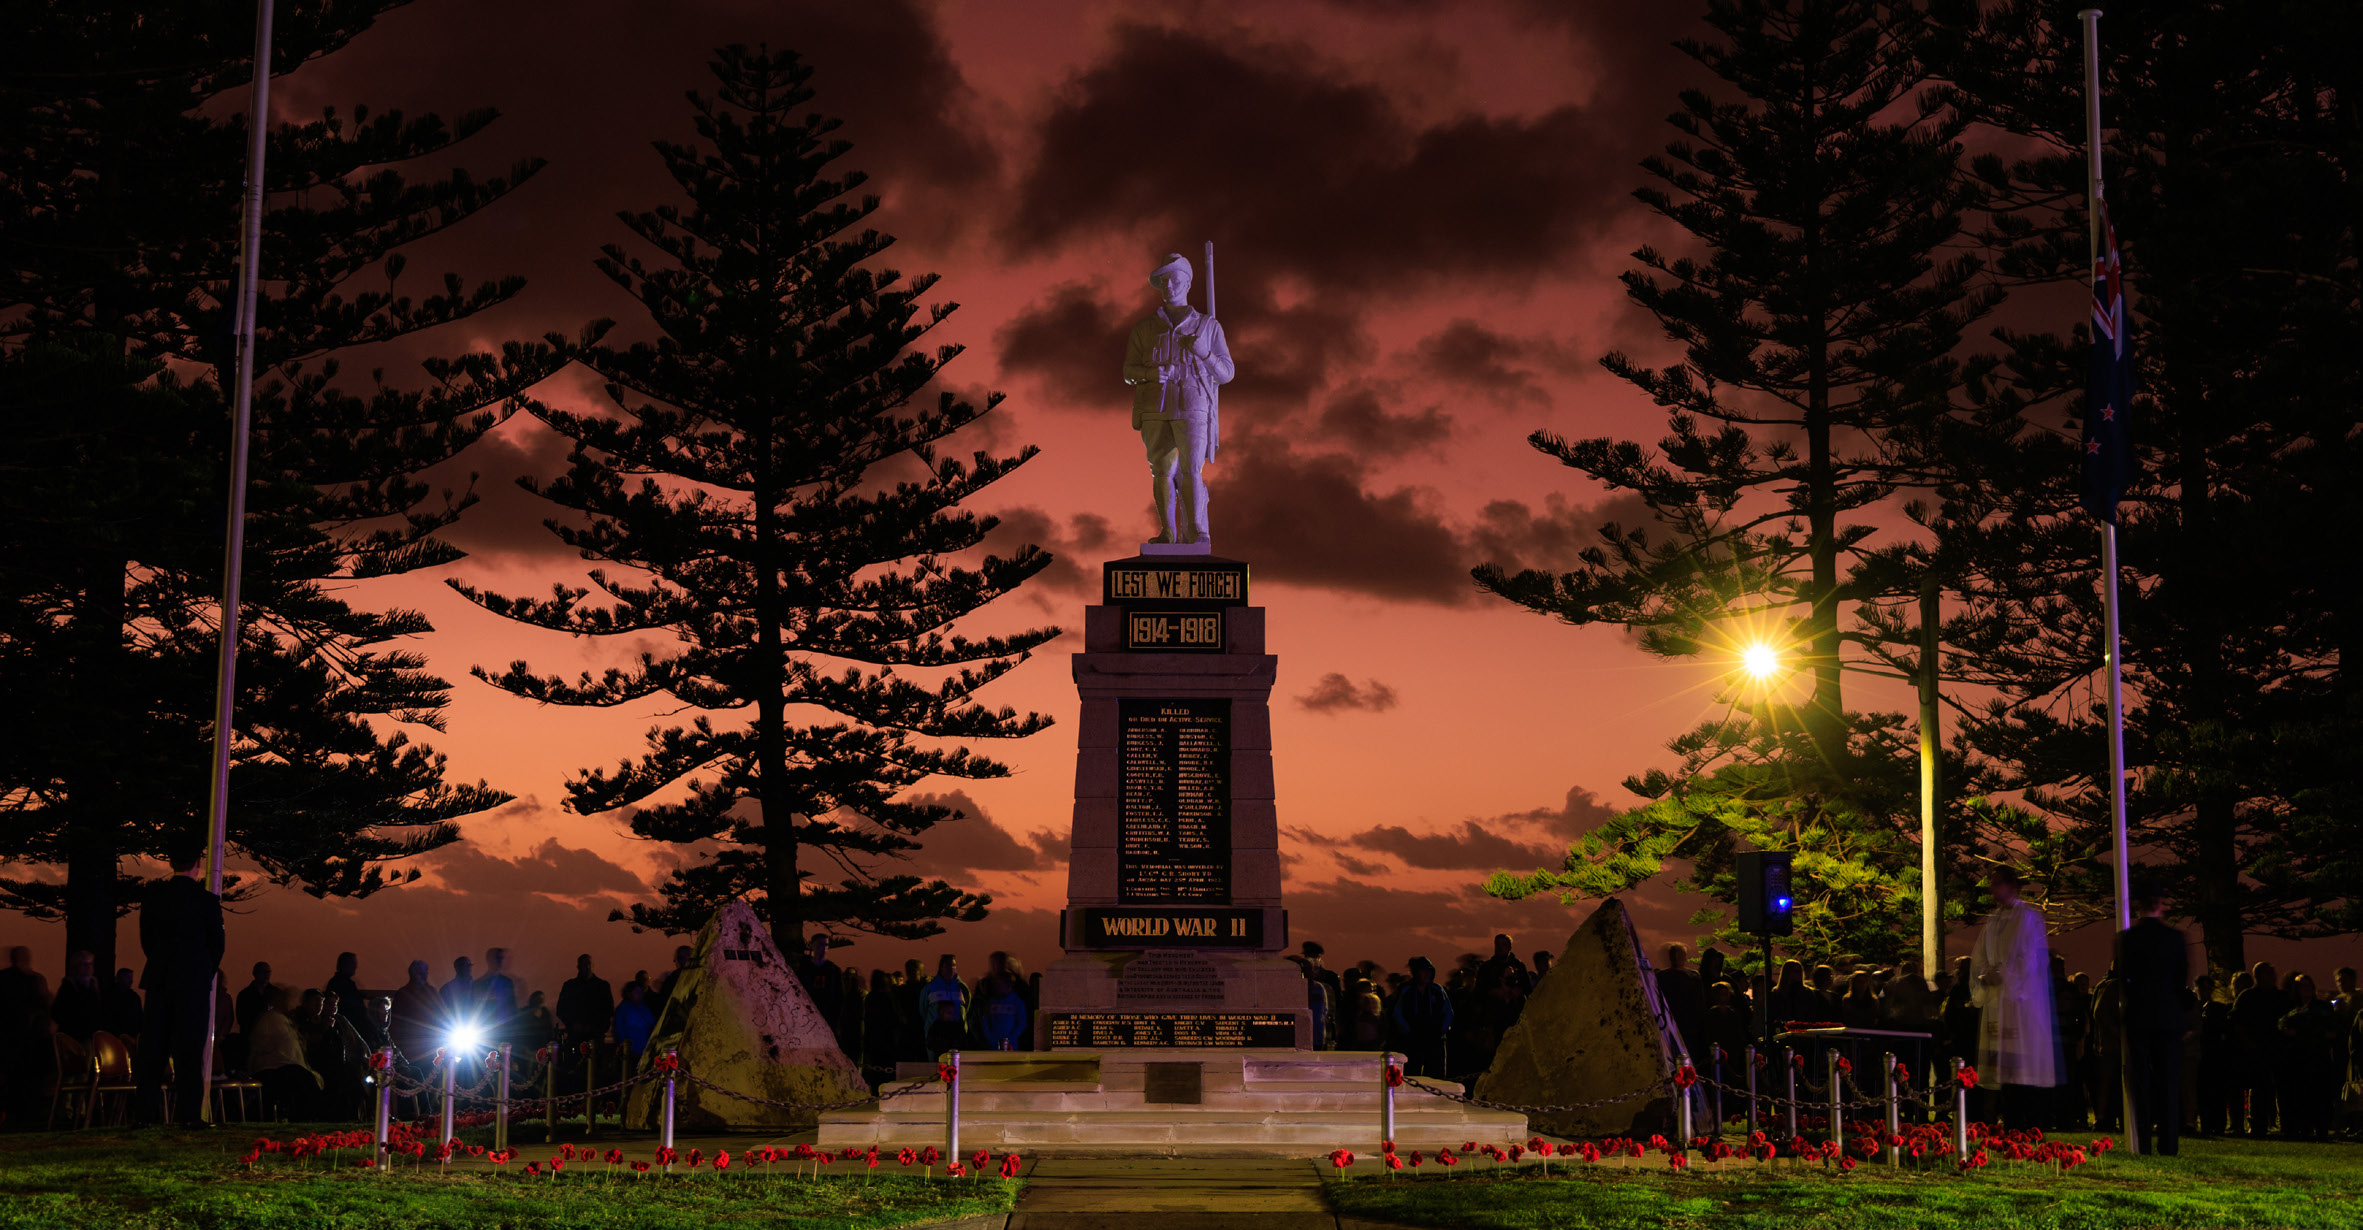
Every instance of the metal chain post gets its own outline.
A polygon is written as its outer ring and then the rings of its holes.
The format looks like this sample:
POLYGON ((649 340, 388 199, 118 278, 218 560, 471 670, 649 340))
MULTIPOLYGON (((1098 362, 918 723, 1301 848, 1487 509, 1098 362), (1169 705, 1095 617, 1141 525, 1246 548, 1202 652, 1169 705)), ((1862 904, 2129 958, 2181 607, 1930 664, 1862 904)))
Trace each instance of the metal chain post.
POLYGON ((1797 1075, 1798 1069, 1793 1047, 1784 1046, 1782 1050, 1783 1056, 1783 1068, 1787 1082, 1786 1114, 1787 1136, 1793 1141, 1799 1134, 1797 1075))
POLYGON ((1747 1125, 1751 1138, 1759 1129, 1756 1048, 1752 1043, 1744 1049, 1744 1060, 1747 1082, 1747 1125))
POLYGON ((593 1098, 598 1083, 596 1079, 596 1058, 598 1047, 595 1041, 584 1057, 585 1080, 584 1101, 584 1110, 586 1122, 586 1139, 595 1134, 596 1124, 596 1109, 593 1098))
POLYGON ((1843 1121, 1843 1084, 1840 1064, 1843 1058, 1834 1047, 1828 1057, 1828 1092, 1830 1108, 1829 1135, 1830 1140, 1837 1143, 1842 1152, 1845 1147, 1843 1121))
POLYGON ((1395 1055, 1391 1052, 1382 1052, 1379 1076, 1381 1091, 1381 1131, 1382 1151, 1395 1142, 1397 1129, 1394 1072, 1395 1055))
POLYGON ((949 1073, 946 1091, 946 1157, 955 1161, 961 1157, 959 1133, 961 1102, 961 1072, 960 1053, 956 1050, 947 1053, 949 1073))
POLYGON ((553 1040, 547 1047, 548 1060, 544 1069, 545 1085, 544 1112, 545 1124, 545 1142, 554 1145, 556 1141, 556 1129, 558 1110, 558 1070, 561 1065, 562 1057, 559 1044, 553 1040))
POLYGON ((1960 1078, 1965 1063, 1958 1057, 1953 1057, 1952 1062, 1955 1096, 1955 1148, 1957 1157, 1965 1158, 1969 1156, 1967 1131, 1968 1119, 1968 1089, 1960 1078))
MULTIPOLYGON (((666 1157, 671 1157, 674 1148, 677 1061, 677 1050, 668 1048, 667 1055, 671 1061, 666 1067, 660 1130, 662 1148, 666 1157)), ((668 1160, 664 1168, 666 1173, 670 1174, 671 1164, 668 1160)))
POLYGON ((1895 1073, 1897 1056, 1890 1052, 1883 1055, 1886 1071, 1885 1085, 1887 1134, 1889 1139, 1887 1152, 1891 1167, 1900 1165, 1900 1147, 1894 1143, 1900 1135, 1900 1115, 1899 1088, 1895 1073))
POLYGON ((442 1070, 442 1105, 440 1119, 440 1138, 437 1143, 439 1148, 451 1140, 455 1133, 456 1105, 456 1071, 458 1066, 456 1054, 446 1052, 440 1063, 442 1070))
POLYGON ((394 1049, 389 1045, 380 1050, 379 1055, 382 1063, 376 1075, 379 1082, 375 1129, 375 1160, 381 1167, 390 1156, 390 1126, 394 1073, 394 1049))
MULTIPOLYGON (((1676 1084, 1675 1092, 1678 1108, 1678 1127, 1679 1135, 1678 1148, 1687 1149, 1694 1136, 1692 1097, 1693 1089, 1676 1084)), ((1691 1068, 1690 1056, 1686 1053, 1677 1053, 1677 1071, 1691 1068)))
POLYGON ((498 1054, 499 1069, 495 1110, 494 1151, 504 1151, 508 1145, 509 1114, 512 1050, 512 1042, 502 1042, 498 1054))
POLYGON ((1714 1071, 1711 1136, 1719 1141, 1726 1121, 1723 1111, 1723 1081, 1726 1053, 1719 1044, 1711 1045, 1714 1071))

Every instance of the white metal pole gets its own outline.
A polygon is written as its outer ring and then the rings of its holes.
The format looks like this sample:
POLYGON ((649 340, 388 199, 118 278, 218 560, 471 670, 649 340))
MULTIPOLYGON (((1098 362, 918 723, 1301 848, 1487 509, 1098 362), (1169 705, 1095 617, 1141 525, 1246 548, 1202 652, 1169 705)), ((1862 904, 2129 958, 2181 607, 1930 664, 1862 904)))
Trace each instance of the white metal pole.
POLYGON ((1969 1104, 1968 1089, 1959 1079, 1964 1065, 1962 1058, 1955 1057, 1951 1060, 1955 1095, 1955 1150, 1957 1159, 1965 1159, 1969 1156, 1967 1131, 1969 1104))
MULTIPOLYGON (((272 0, 257 0, 257 24, 249 118, 249 136, 239 277, 233 307, 237 353, 226 526, 214 738, 210 783, 208 887, 218 897, 223 891, 230 753, 232 749, 246 492, 255 361, 255 307, 258 291, 272 40, 272 0)), ((218 985, 207 996, 207 1025, 200 1066, 201 1093, 199 1115, 209 1114, 217 1022, 214 1017, 218 985)))
POLYGON ((960 1160, 959 1124, 961 1106, 960 1056, 958 1050, 948 1052, 950 1073, 946 1093, 946 1155, 948 1161, 955 1162, 960 1160))
POLYGON ((1896 1055, 1887 1052, 1883 1057, 1885 1067, 1886 1129, 1889 1140, 1887 1151, 1891 1167, 1900 1165, 1900 1148, 1894 1142, 1900 1134, 1899 1084, 1896 1077, 1896 1055))
POLYGON ((498 1061, 500 1068, 498 1076, 494 1142, 495 1151, 505 1149, 508 1143, 511 1085, 512 1042, 502 1042, 498 1052, 498 1061))
MULTIPOLYGON (((1678 1125, 1679 1139, 1677 1148, 1688 1149, 1693 1138, 1692 1087, 1677 1087, 1675 1091, 1678 1105, 1678 1125)), ((1677 1070, 1692 1068, 1690 1057, 1685 1053, 1677 1053, 1677 1070)))
MULTIPOLYGON (((660 1128, 662 1148, 668 1158, 674 1150, 677 1058, 675 1064, 668 1066, 666 1070, 660 1128)), ((668 1161, 664 1168, 666 1173, 670 1173, 671 1165, 668 1161)), ((668 1050, 668 1056, 677 1056, 677 1051, 668 1050)))
POLYGON ((1744 1063, 1746 1071, 1748 1096, 1747 1100, 1748 1112, 1747 1126, 1751 1137, 1759 1128, 1759 1121, 1756 1060, 1757 1052, 1756 1047, 1752 1042, 1744 1051, 1744 1063))
POLYGON ((1799 1111, 1797 1099, 1797 1068, 1793 1047, 1783 1047, 1783 1066, 1787 1082, 1786 1116, 1787 1136, 1794 1141, 1799 1135, 1799 1111))
MULTIPOLYGON (((2125 776, 2121 647, 2116 525, 2113 517, 2102 525, 2102 592, 2106 641, 2109 780, 2115 865, 2114 883, 2118 930, 2132 926, 2125 776)), ((2101 121, 2098 22, 2103 12, 2095 7, 2078 13, 2084 27, 2088 139, 2088 246, 2093 273, 2100 273, 2104 192, 2102 177, 2103 139, 2101 121)), ((2138 1154, 2141 1148, 2130 1065, 2121 1065, 2121 1095, 2123 1102, 2127 1149, 2138 1154)))
POLYGON ((382 1062, 375 1075, 379 1083, 375 1125, 375 1163, 383 1167, 390 1158, 390 1120, 395 1070, 393 1065, 394 1049, 387 1045, 379 1052, 382 1062))
POLYGON ((456 1115, 455 1076, 458 1065, 456 1053, 447 1053, 442 1064, 442 1107, 440 1119, 440 1137, 438 1147, 449 1142, 454 1137, 456 1115))
POLYGON ((1843 1082, 1840 1064, 1842 1057, 1834 1047, 1829 1054, 1827 1067, 1829 1106, 1829 1139, 1836 1142, 1842 1154, 1845 1148, 1843 1110, 1843 1082))

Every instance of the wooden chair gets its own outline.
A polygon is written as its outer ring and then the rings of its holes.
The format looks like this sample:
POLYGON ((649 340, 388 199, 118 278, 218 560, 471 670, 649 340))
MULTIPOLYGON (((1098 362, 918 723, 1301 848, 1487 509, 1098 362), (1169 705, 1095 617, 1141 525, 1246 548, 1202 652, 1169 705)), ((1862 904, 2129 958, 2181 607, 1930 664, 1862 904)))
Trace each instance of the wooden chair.
MULTIPOLYGON (((53 1088, 46 1130, 55 1130, 62 1106, 78 1098, 86 1116, 91 1086, 94 1082, 94 1069, 91 1054, 84 1044, 63 1033, 55 1033, 53 1037, 56 1083, 53 1088)), ((68 1123, 75 1122, 75 1111, 69 1108, 65 1112, 68 1123)))
POLYGON ((109 1095, 118 1096, 117 1112, 111 1123, 128 1123, 130 1106, 137 1092, 131 1051, 121 1039, 105 1031, 95 1031, 90 1041, 90 1065, 82 1126, 86 1128, 97 1122, 101 1099, 109 1095))

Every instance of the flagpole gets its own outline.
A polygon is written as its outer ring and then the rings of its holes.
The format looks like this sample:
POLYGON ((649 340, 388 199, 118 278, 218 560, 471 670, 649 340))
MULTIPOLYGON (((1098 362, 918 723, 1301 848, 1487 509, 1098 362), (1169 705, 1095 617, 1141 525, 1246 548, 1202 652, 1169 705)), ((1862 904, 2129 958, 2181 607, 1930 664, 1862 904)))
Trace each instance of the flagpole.
MULTIPOLYGON (((236 383, 230 453, 229 483, 209 811, 208 889, 218 897, 223 890, 241 605, 243 548, 256 359, 256 323, 273 33, 272 0, 258 0, 239 272, 233 307, 236 336, 236 383)), ((220 1023, 213 1018, 220 991, 217 984, 207 999, 208 1024, 201 1061, 200 1117, 210 1111, 216 1033, 220 1023)), ((180 1115, 187 1117, 190 1108, 177 1108, 180 1115)))
MULTIPOLYGON (((2117 929, 2121 932, 2132 926, 2127 819, 2116 519, 2113 514, 2102 522, 2102 590, 2106 644, 2109 786, 2115 868, 2114 877, 2117 929)), ((2084 31, 2088 142, 2088 226, 2090 266, 2097 271, 2102 253, 2102 136, 2097 22, 2103 13, 2097 8, 2079 12, 2084 31)), ((2143 1127, 2137 1116, 2130 1065, 2121 1065, 2121 1087, 2127 1148, 2139 1154, 2143 1127)))

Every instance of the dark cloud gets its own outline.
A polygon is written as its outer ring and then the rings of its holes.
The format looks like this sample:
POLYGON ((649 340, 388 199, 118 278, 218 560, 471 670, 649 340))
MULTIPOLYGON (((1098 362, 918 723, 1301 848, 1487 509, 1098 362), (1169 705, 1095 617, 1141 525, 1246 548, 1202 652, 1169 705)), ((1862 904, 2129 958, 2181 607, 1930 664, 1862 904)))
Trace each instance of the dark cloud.
POLYGON ((1545 338, 1521 338, 1488 329, 1468 318, 1456 318, 1443 330, 1420 341, 1412 352, 1413 363, 1425 374, 1454 388, 1476 393, 1504 406, 1547 406, 1550 400, 1536 379, 1538 366, 1564 375, 1580 366, 1569 347, 1545 338))
POLYGON ((1527 119, 1464 114, 1427 126, 1404 114, 1382 82, 1355 80, 1305 44, 1262 41, 1243 29, 1161 28, 1125 23, 1114 30, 1111 53, 1067 83, 1037 127, 1038 160, 1020 174, 1004 235, 1019 251, 1042 251, 1107 231, 1212 237, 1250 284, 1291 272, 1327 288, 1406 286, 1439 276, 1488 276, 1521 283, 1539 276, 1625 203, 1625 179, 1596 172, 1615 137, 1582 109, 1566 105, 1527 119), (1220 99, 1220 106, 1176 105, 1188 99, 1220 99))
POLYGON ((1308 692, 1295 698, 1300 707, 1318 713, 1334 713, 1347 710, 1359 710, 1376 713, 1394 708, 1398 699, 1394 689, 1374 678, 1358 685, 1342 673, 1332 672, 1320 677, 1308 692))
POLYGON ((1445 522, 1436 494, 1426 488, 1404 485, 1383 493, 1369 491, 1366 463, 1341 453, 1300 454, 1273 435, 1258 434, 1244 447, 1226 442, 1211 495, 1211 512, 1223 553, 1256 561, 1260 576, 1299 584, 1326 586, 1403 600, 1450 603, 1466 602, 1472 589, 1459 537, 1445 522))
POLYGON ((1386 864, 1367 862, 1343 853, 1335 856, 1338 866, 1348 874, 1363 877, 1374 877, 1390 873, 1393 869, 1386 864))
POLYGON ((1399 825, 1381 825, 1356 833, 1350 840, 1356 847, 1394 855, 1412 867, 1429 870, 1526 870, 1541 866, 1555 866, 1564 858, 1565 847, 1519 843, 1477 820, 1467 820, 1454 832, 1415 834, 1399 825))
POLYGON ((977 872, 1039 872, 1053 865, 1047 851, 1033 841, 1021 839, 999 825, 965 792, 956 790, 935 794, 912 794, 905 800, 916 805, 939 805, 955 809, 961 816, 935 824, 921 836, 922 848, 907 861, 882 869, 942 878, 963 885, 975 884, 977 872))
POLYGON ((1099 593, 1098 562, 1104 559, 1115 538, 1109 519, 1094 513, 1073 514, 1062 521, 1043 509, 1028 504, 996 512, 1000 523, 984 540, 987 550, 1005 554, 1028 542, 1042 547, 1056 556, 1052 564, 1034 578, 1021 593, 1058 594, 1062 599, 1047 606, 1066 613, 1062 623, 1072 620, 1072 595, 1099 593))
POLYGON ((1361 455, 1379 458, 1394 458, 1424 450, 1444 441, 1451 434, 1452 420, 1433 404, 1416 413, 1400 413, 1389 407, 1387 395, 1371 384, 1356 384, 1331 397, 1320 416, 1319 427, 1326 436, 1361 455))
POLYGON ((528 415, 519 415, 484 436, 452 460, 427 472, 426 481, 447 489, 471 489, 480 497, 442 537, 471 556, 526 558, 574 558, 578 553, 561 542, 545 523, 552 520, 580 522, 580 516, 517 486, 520 477, 546 481, 564 474, 572 441, 528 415))
POLYGON ((1003 371, 1015 375, 1031 375, 1041 380, 1044 392, 1055 401, 1078 408, 1096 403, 1129 404, 1130 391, 1121 383, 1120 368, 1133 316, 1109 298, 1104 283, 1074 281, 1056 286, 1045 299, 1026 309, 999 330, 995 338, 1003 371))
POLYGON ((602 894, 619 894, 636 897, 648 894, 648 886, 639 876, 589 850, 565 847, 552 836, 518 859, 504 859, 488 855, 472 843, 460 843, 445 847, 421 862, 444 889, 461 894, 508 895, 534 893, 573 898, 602 894))
POLYGON ((1458 827, 1440 832, 1416 833, 1401 825, 1378 825, 1344 838, 1342 843, 1364 850, 1394 855, 1414 868, 1433 870, 1524 870, 1562 865, 1570 842, 1612 816, 1613 810, 1584 787, 1573 787, 1560 805, 1484 818, 1466 818, 1458 827))

